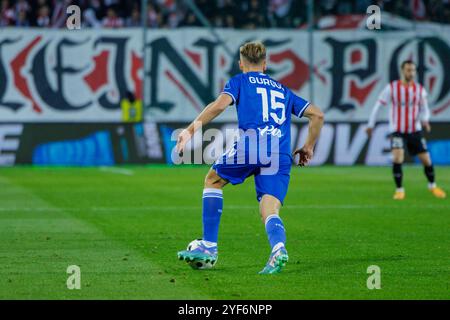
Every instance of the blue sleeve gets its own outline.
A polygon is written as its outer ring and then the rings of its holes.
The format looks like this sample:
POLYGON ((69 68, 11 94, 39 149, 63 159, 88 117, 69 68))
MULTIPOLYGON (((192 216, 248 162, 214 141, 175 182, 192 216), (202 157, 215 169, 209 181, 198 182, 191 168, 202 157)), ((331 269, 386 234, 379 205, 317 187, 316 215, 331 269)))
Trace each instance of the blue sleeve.
POLYGON ((308 101, 298 96, 291 92, 292 106, 292 114, 293 114, 300 118, 302 117, 304 112, 306 109, 310 104, 308 101))
POLYGON ((240 78, 235 76, 236 77, 231 78, 225 85, 223 90, 222 93, 227 94, 232 98, 233 102, 232 104, 238 104, 236 103, 240 100, 239 99, 240 78))

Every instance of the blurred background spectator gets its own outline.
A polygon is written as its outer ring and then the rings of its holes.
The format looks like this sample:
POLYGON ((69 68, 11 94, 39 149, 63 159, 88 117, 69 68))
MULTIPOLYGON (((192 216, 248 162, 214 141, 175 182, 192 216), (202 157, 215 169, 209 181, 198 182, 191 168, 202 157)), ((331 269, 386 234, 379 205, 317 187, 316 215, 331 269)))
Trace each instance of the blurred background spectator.
MULTIPOLYGON (((26 26, 60 28, 65 26, 66 8, 72 4, 80 6, 83 14, 83 25, 87 27, 100 28, 136 27, 141 26, 141 0, 0 0, 0 27, 9 26, 26 26)), ((307 22, 307 0, 193 0, 201 11, 213 26, 227 28, 243 28, 247 29, 276 27, 281 28, 296 28, 307 22)), ((420 21, 429 21, 443 23, 450 23, 450 0, 317 0, 315 8, 315 19, 328 15, 346 16, 352 14, 365 14, 367 7, 372 4, 376 4, 384 11, 409 19, 420 21)), ((174 28, 186 26, 201 26, 202 24, 183 0, 148 0, 148 28, 174 28)))
POLYGON ((109 7, 108 7, 106 16, 102 20, 102 26, 106 28, 119 28, 124 27, 124 22, 122 18, 118 16, 115 7, 111 6, 109 7))
POLYGON ((3 0, 1 1, 0 14, 0 27, 11 25, 14 25, 15 19, 16 18, 14 10, 9 1, 10 0, 3 0))

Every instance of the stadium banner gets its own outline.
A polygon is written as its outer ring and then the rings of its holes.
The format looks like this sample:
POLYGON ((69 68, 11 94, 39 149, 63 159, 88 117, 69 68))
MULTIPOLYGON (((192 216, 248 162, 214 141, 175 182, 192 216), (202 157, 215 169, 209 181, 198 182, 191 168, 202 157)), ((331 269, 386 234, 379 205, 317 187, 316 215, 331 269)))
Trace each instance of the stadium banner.
POLYGON ((139 29, 125 30, 74 30, 2 28, 0 32, 0 122, 57 122, 61 123, 74 122, 120 122, 128 120, 124 112, 130 103, 139 103, 141 96, 142 82, 140 74, 142 70, 142 33, 139 29))
MULTIPOLYGON (((145 53, 150 56, 148 98, 152 119, 163 122, 193 119, 200 110, 219 94, 229 77, 239 72, 238 63, 239 58, 238 51, 240 45, 249 40, 258 39, 264 42, 268 51, 268 73, 301 96, 309 99, 310 86, 313 86, 313 96, 311 100, 324 111, 327 121, 366 121, 381 90, 392 80, 399 78, 399 66, 404 59, 412 59, 418 62, 418 81, 426 87, 429 93, 429 101, 433 121, 450 121, 450 75, 447 71, 450 67, 450 35, 421 35, 411 32, 333 31, 320 31, 314 33, 314 75, 309 75, 308 48, 308 33, 304 31, 288 30, 269 30, 243 31, 224 30, 220 33, 228 47, 236 53, 233 57, 229 57, 221 46, 204 29, 187 33, 183 30, 174 30, 165 36, 150 34, 145 53)), ((225 121, 235 120, 235 107, 227 109, 221 119, 225 121)))
MULTIPOLYGON (((19 164, 88 166, 104 166, 137 163, 162 163, 171 164, 176 163, 173 151, 175 144, 177 131, 188 123, 164 123, 146 122, 121 124, 113 123, 76 123, 58 124, 18 123, 0 124, 0 166, 19 164)), ((345 165, 363 164, 368 165, 389 165, 391 161, 388 123, 381 123, 376 126, 370 140, 365 133, 365 122, 327 122, 324 126, 317 144, 311 165, 320 165, 324 164, 345 165)), ((237 128, 235 122, 215 122, 199 130, 187 147, 185 154, 192 164, 211 164, 233 143, 237 128)), ((432 132, 425 135, 431 156, 436 165, 450 165, 450 140, 447 123, 432 123, 432 132)), ((300 122, 291 125, 292 149, 302 146, 307 134, 308 127, 306 123, 300 122)), ((410 163, 418 160, 407 156, 406 161, 410 163)))
MULTIPOLYGON (((70 122, 119 123, 128 118, 124 111, 130 103, 139 103, 144 95, 149 118, 156 122, 184 122, 192 120, 200 110, 220 93, 227 79, 239 72, 238 63, 238 49, 243 42, 256 39, 263 41, 268 49, 268 73, 289 87, 296 93, 308 99, 311 85, 313 96, 311 100, 325 111, 327 121, 366 121, 380 91, 390 80, 397 79, 401 61, 410 58, 418 63, 418 80, 429 91, 429 102, 432 112, 432 121, 450 122, 450 33, 399 31, 338 30, 314 32, 313 74, 309 74, 308 47, 308 33, 304 30, 218 30, 226 45, 235 54, 231 57, 206 29, 198 28, 185 28, 174 30, 148 30, 145 44, 141 29, 98 30, 94 29, 76 30, 63 30, 2 28, 0 32, 0 121, 17 123, 46 122, 66 123, 70 122), (142 91, 143 69, 143 51, 147 59, 145 96, 142 91)), ((221 121, 235 121, 235 111, 232 106, 222 116, 221 121)))

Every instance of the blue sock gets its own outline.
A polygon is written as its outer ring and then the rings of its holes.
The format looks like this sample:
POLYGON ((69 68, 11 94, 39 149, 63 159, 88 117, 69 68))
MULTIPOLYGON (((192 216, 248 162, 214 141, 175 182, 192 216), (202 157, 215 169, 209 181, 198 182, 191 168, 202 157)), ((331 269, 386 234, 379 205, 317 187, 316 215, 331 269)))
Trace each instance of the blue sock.
POLYGON ((271 250, 277 249, 281 247, 280 243, 281 243, 283 247, 286 241, 285 229, 282 221, 278 215, 274 214, 272 214, 266 218, 265 225, 266 230, 271 248, 273 249, 271 250))
POLYGON ((223 204, 223 197, 221 189, 205 188, 203 191, 203 240, 213 243, 217 243, 220 220, 222 212, 223 204))

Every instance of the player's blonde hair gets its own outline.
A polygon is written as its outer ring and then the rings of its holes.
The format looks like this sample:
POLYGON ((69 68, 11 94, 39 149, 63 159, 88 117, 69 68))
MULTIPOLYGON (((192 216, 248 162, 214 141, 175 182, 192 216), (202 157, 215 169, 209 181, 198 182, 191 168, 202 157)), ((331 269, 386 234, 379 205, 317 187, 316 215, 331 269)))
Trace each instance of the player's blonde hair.
POLYGON ((252 64, 258 65, 259 64, 266 59, 266 49, 263 43, 259 41, 254 41, 246 43, 240 47, 240 55, 248 62, 252 64))

